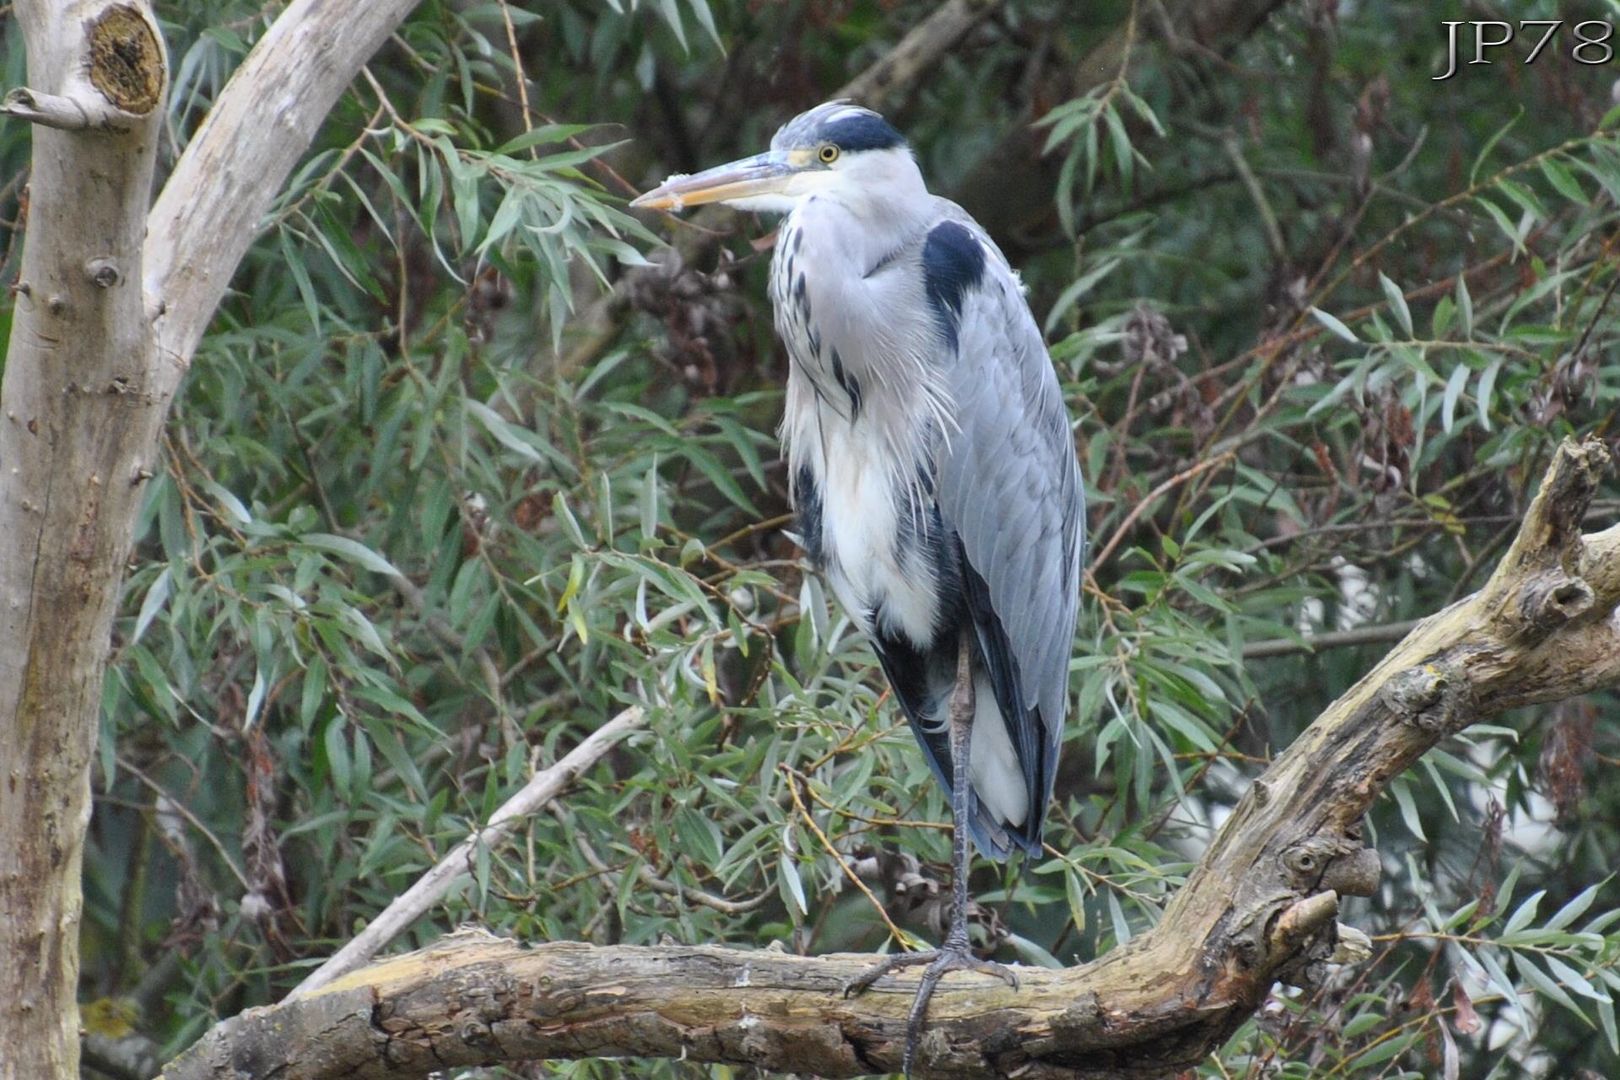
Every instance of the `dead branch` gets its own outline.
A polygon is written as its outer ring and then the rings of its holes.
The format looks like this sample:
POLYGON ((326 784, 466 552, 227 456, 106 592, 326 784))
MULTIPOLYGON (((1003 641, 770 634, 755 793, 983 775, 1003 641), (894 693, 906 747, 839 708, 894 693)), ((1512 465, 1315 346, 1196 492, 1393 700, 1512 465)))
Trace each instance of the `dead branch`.
MULTIPOLYGON (((1093 963, 1062 971, 1029 970, 1016 992, 991 977, 953 976, 935 997, 917 1071, 940 1077, 1159 1077, 1196 1065, 1257 1007, 1278 979, 1306 985, 1318 979, 1335 946, 1339 896, 1372 893, 1379 860, 1360 843, 1360 817, 1387 784, 1443 738, 1509 708, 1561 699, 1620 683, 1620 525, 1584 537, 1578 527, 1611 456, 1599 440, 1562 445, 1512 547, 1482 590, 1421 622, 1385 659, 1331 706, 1254 782, 1156 928, 1093 963)), ((703 947, 602 947, 562 942, 531 948, 472 932, 359 971, 297 1001, 251 1011, 221 1025, 168 1067, 168 1080, 232 1077, 404 1077, 462 1065, 554 1057, 666 1056, 842 1077, 898 1069, 914 975, 891 979, 859 998, 844 999, 839 988, 873 958, 846 954, 817 957, 703 947)))
POLYGON ((305 978, 290 996, 306 996, 366 962, 441 900, 452 888, 470 876, 478 848, 497 849, 522 821, 552 800, 575 778, 612 749, 624 737, 645 723, 645 710, 634 705, 620 712, 549 768, 539 771, 512 797, 496 810, 486 825, 461 842, 318 969, 305 978))
POLYGON ((1002 4, 1005 0, 949 0, 919 24, 880 59, 838 91, 834 97, 847 97, 875 109, 880 108, 915 85, 972 27, 1002 4))

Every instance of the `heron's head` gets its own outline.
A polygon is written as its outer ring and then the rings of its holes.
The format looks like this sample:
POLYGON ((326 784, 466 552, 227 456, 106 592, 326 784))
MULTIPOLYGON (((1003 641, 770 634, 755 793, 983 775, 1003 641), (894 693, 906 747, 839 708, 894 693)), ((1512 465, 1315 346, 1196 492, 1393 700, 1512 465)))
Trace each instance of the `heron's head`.
POLYGON ((926 192, 919 170, 903 137, 877 113, 841 100, 820 105, 787 122, 773 137, 770 151, 687 176, 675 176, 631 202, 632 206, 673 211, 706 203, 721 202, 747 210, 788 213, 801 201, 820 194, 855 206, 879 205, 897 198, 915 198, 926 192))

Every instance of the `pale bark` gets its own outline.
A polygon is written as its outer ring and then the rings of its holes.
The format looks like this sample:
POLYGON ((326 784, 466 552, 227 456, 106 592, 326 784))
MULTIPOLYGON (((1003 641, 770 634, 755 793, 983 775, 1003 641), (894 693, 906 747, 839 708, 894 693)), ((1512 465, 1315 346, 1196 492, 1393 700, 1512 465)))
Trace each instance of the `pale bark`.
POLYGON ((110 628, 133 517, 165 411, 166 398, 152 386, 153 346, 141 303, 142 236, 152 179, 166 61, 147 3, 23 1, 14 8, 34 85, 7 98, 2 110, 35 120, 28 224, 0 399, 0 765, 0 987, 0 1078, 76 1077, 79 1033, 76 1001, 83 841, 90 809, 89 777, 110 628))
POLYGON ((154 470, 163 421, 197 342, 267 209, 334 102, 367 58, 414 5, 408 0, 348 5, 296 0, 228 83, 153 207, 150 185, 167 75, 166 56, 147 2, 20 0, 13 8, 26 45, 30 84, 0 99, 0 114, 35 124, 26 237, 0 401, 0 740, 0 982, 0 1080, 77 1077, 79 1052, 76 996, 82 848, 90 808, 89 778, 112 621, 136 512, 154 470))
MULTIPOLYGON (((1333 704, 1252 784, 1156 927, 1094 963, 1062 971, 1027 970, 1016 992, 990 976, 951 975, 934 997, 917 1067, 918 1075, 953 1077, 1161 1077, 1196 1066, 1253 1012, 1278 979, 1306 985, 1319 979, 1335 944, 1339 896, 1372 894, 1380 860, 1360 844, 1360 817, 1388 783, 1443 738, 1503 710, 1620 685, 1620 524, 1584 538, 1578 528, 1610 456, 1596 439, 1562 445, 1511 549, 1482 590, 1421 622, 1383 661, 1333 704)), ((869 993, 846 1000, 840 988, 875 958, 846 954, 818 957, 700 947, 601 947, 563 942, 529 948, 479 934, 457 934, 432 947, 357 971, 299 1000, 254 1010, 221 1025, 167 1068, 167 1080, 413 1077, 456 1066, 556 1057, 663 1056, 838 1077, 898 1069, 916 975, 886 979, 869 993)))
POLYGON ((228 81, 171 173, 148 218, 149 250, 145 285, 161 352, 180 361, 171 369, 177 381, 243 256, 261 228, 262 220, 334 104, 368 60, 416 4, 416 0, 375 0, 347 5, 323 0, 295 0, 279 17, 228 81))
POLYGON ((837 91, 832 97, 847 97, 870 108, 882 110, 896 96, 915 86, 964 35, 988 15, 1003 4, 1006 0, 948 0, 915 27, 878 61, 837 91))

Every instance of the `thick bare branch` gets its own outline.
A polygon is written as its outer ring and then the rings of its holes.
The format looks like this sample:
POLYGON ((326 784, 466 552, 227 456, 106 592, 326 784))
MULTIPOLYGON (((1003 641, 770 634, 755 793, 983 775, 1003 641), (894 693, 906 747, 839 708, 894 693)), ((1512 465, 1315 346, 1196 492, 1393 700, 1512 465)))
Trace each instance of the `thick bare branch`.
MULTIPOLYGON (((896 1070, 914 983, 910 978, 845 1000, 841 986, 870 965, 870 955, 842 954, 808 958, 775 951, 745 951, 706 947, 599 947, 560 942, 531 949, 477 932, 462 932, 435 945, 351 975, 292 1005, 251 1011, 221 1026, 165 1070, 167 1080, 259 1076, 372 1078, 412 1076, 478 1062, 588 1056, 658 1056, 729 1062, 833 1078, 896 1070)), ((1038 1063, 1031 1049, 1058 1055, 1063 1046, 1110 1037, 1140 1041, 1161 1023, 1121 1015, 1117 1028, 1091 993, 1097 966, 1063 971, 1029 970, 1016 994, 991 977, 952 977, 935 998, 921 1055, 927 1075, 980 1076, 1022 1068, 1024 1077, 1075 1077, 1073 1068, 1038 1063)), ((1156 1069, 1096 1074, 1156 1076, 1185 1053, 1171 1037, 1156 1069)), ((1112 1000, 1145 1007, 1158 992, 1147 984, 1112 1000)), ((1090 1060, 1111 1070, 1111 1054, 1094 1050, 1090 1060)))
POLYGON ((176 385, 241 259, 259 231, 263 217, 335 103, 365 63, 416 4, 417 0, 381 0, 360 4, 334 4, 319 0, 296 0, 286 8, 227 83, 183 153, 150 213, 145 289, 161 353, 172 361, 164 375, 176 385))
MULTIPOLYGON (((1562 445, 1508 555, 1481 591, 1420 623, 1382 662, 1329 708, 1249 789, 1157 927, 1092 964, 1063 971, 1028 971, 1016 992, 990 977, 953 977, 934 998, 918 1071, 929 1076, 1159 1077, 1197 1064, 1254 1010, 1277 979, 1309 984, 1333 953, 1340 895, 1372 893, 1380 861, 1359 842, 1360 816, 1389 782, 1443 737, 1509 707, 1620 684, 1620 526, 1584 537, 1576 529, 1610 456, 1599 440, 1562 445)), ((555 944, 529 949, 480 934, 464 935, 349 975, 303 999, 249 1012, 220 1026, 168 1068, 168 1080, 257 1076, 404 1077, 458 1065, 549 1057, 672 1056, 845 1077, 898 1068, 914 977, 886 980, 872 993, 845 1000, 840 988, 872 958, 845 954, 812 958, 711 948, 640 948, 555 944)))
POLYGON ((896 96, 914 85, 975 25, 1006 0, 949 0, 918 25, 880 59, 839 90, 834 96, 850 98, 875 109, 881 109, 896 96))

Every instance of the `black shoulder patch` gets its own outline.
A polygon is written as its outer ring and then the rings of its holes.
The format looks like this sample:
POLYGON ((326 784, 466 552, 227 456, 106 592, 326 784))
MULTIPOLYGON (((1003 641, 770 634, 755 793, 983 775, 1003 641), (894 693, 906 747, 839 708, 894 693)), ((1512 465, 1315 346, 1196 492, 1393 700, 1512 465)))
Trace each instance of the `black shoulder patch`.
POLYGON ((862 112, 846 116, 826 126, 822 132, 825 139, 847 152, 897 148, 905 145, 905 140, 896 129, 876 113, 862 112))
POLYGON ((923 246, 922 263, 926 295, 953 349, 957 344, 957 330, 963 297, 967 290, 977 285, 983 276, 985 257, 982 245, 967 227, 957 222, 947 221, 936 226, 930 231, 923 246))

